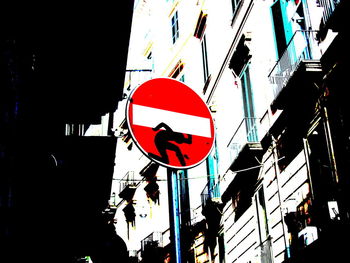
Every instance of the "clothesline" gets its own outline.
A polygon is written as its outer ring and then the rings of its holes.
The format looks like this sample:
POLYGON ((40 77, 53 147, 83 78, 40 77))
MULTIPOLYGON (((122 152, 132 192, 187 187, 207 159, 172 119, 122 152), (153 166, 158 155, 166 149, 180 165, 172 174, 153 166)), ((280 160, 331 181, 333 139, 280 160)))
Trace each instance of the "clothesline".
MULTIPOLYGON (((231 172, 234 173, 238 173, 247 171, 263 167, 265 163, 262 163, 258 165, 245 168, 233 171, 231 172)), ((180 178, 177 180, 189 180, 205 178, 212 176, 214 176, 218 177, 220 175, 206 175, 204 176, 199 176, 184 178, 180 178)), ((121 179, 113 178, 113 180, 122 181, 133 181, 137 182, 140 181, 140 182, 145 180, 144 178, 142 179, 132 179, 134 180, 126 179, 121 179)), ((167 179, 165 178, 157 178, 157 181, 167 181, 167 179)), ((284 158, 285 157, 282 157, 278 159, 278 161, 284 158)), ((224 177, 220 178, 223 179, 224 177)))

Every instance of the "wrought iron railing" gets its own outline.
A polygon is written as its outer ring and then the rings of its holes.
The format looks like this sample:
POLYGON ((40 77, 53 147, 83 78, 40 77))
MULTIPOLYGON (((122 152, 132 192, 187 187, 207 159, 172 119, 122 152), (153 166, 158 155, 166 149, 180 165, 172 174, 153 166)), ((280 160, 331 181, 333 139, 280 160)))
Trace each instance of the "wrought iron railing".
POLYGON ((119 193, 120 193, 125 189, 128 187, 136 187, 137 183, 135 180, 134 176, 134 172, 132 171, 130 171, 125 174, 125 176, 120 180, 120 184, 119 193))
POLYGON ((161 232, 154 232, 141 241, 141 254, 143 254, 147 249, 151 249, 163 247, 163 233, 161 232))
POLYGON ((221 197, 220 186, 219 182, 218 182, 212 187, 211 192, 211 198, 215 199, 219 199, 221 197))
POLYGON ((208 184, 206 184, 200 195, 201 199, 202 207, 205 207, 210 197, 208 184))
POLYGON ((342 0, 318 0, 319 5, 322 7, 323 7, 323 13, 322 20, 323 24, 327 24, 327 23, 329 19, 332 15, 336 7, 342 0))
POLYGON ((299 66, 302 60, 319 60, 321 56, 320 51, 318 47, 316 39, 316 35, 317 31, 303 30, 297 30, 287 45, 286 49, 281 57, 277 62, 273 68, 269 75, 269 79, 273 87, 274 97, 276 98, 280 91, 284 88, 295 71, 299 66))
POLYGON ((231 163, 235 160, 242 149, 247 143, 258 143, 262 137, 262 132, 260 122, 261 118, 249 118, 245 117, 241 122, 236 130, 227 147, 228 147, 230 154, 230 159, 231 163))
POLYGON ((207 205, 208 200, 215 200, 220 198, 220 192, 219 185, 218 183, 214 185, 213 184, 208 182, 205 186, 200 195, 201 197, 201 202, 203 207, 207 205))

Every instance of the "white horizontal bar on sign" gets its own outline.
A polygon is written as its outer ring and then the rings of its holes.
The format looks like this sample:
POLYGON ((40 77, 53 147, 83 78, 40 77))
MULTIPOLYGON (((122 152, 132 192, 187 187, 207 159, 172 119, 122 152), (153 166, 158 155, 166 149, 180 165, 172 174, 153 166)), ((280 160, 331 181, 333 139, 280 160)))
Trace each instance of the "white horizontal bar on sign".
POLYGON ((210 119, 202 117, 174 112, 150 107, 133 104, 133 124, 136 125, 153 128, 162 122, 168 125, 173 131, 186 134, 190 134, 199 136, 208 137, 208 138, 212 137, 210 123, 210 119))

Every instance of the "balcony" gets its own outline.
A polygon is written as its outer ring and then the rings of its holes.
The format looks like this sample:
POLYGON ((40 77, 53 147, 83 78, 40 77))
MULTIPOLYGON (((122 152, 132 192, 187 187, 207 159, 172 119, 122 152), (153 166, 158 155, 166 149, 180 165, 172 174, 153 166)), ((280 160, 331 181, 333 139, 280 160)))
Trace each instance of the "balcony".
POLYGON ((209 199, 210 201, 209 188, 208 184, 206 184, 200 195, 201 197, 201 201, 202 207, 205 207, 208 201, 209 199))
POLYGON ((299 105, 303 105, 299 102, 304 99, 306 100, 316 96, 317 89, 313 84, 316 80, 321 78, 321 72, 322 72, 320 60, 321 55, 316 40, 316 31, 308 31, 300 30, 295 32, 286 49, 281 57, 277 62, 268 76, 273 88, 274 99, 271 105, 272 110, 285 108, 287 104, 295 104, 297 100, 299 105))
POLYGON ((200 195, 201 196, 201 200, 202 208, 204 208, 210 200, 211 201, 216 201, 220 199, 220 193, 219 184, 212 185, 208 182, 205 186, 200 195))
POLYGON ((163 244, 163 233, 161 232, 154 232, 141 241, 141 252, 142 262, 153 262, 155 263, 164 261, 163 244))
POLYGON ((246 168, 252 164, 252 161, 254 166, 258 164, 255 158, 256 157, 260 158, 261 153, 262 149, 260 141, 265 134, 261 126, 260 118, 243 118, 230 141, 227 147, 230 153, 230 169, 237 169, 246 168))
POLYGON ((137 187, 137 183, 134 178, 134 172, 132 171, 130 171, 126 173, 126 174, 122 179, 120 182, 120 188, 119 197, 125 200, 130 201, 133 197, 137 187))

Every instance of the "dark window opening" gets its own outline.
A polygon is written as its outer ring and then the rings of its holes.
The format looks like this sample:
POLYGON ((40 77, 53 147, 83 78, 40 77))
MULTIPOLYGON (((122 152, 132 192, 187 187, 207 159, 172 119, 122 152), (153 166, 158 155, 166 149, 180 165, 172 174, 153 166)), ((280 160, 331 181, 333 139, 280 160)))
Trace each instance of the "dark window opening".
POLYGON ((219 257, 219 263, 225 263, 225 248, 224 235, 222 234, 221 233, 218 237, 218 241, 219 257))
POLYGON ((260 242, 262 243, 266 241, 268 237, 269 232, 268 228, 268 224, 266 206, 264 192, 263 187, 261 187, 258 191, 256 197, 256 204, 258 219, 259 230, 260 242))
POLYGON ((251 57, 249 48, 248 47, 245 42, 249 40, 245 35, 242 35, 242 36, 237 46, 237 47, 232 56, 229 64, 229 68, 232 69, 237 76, 241 75, 241 73, 245 66, 249 61, 251 57))
POLYGON ((179 37, 179 30, 178 15, 178 11, 176 11, 172 17, 171 20, 172 36, 172 43, 175 44, 175 43, 179 37))
POLYGON ((206 36, 204 35, 201 43, 202 55, 203 70, 204 82, 206 82, 209 76, 209 66, 208 62, 207 49, 206 36))
POLYGON ((297 131, 294 131, 290 128, 286 128, 280 138, 278 139, 277 146, 278 164, 280 171, 283 171, 289 164, 297 155, 301 151, 303 146, 302 139, 298 134, 297 131))
POLYGON ((194 35, 197 38, 202 39, 206 27, 207 15, 208 14, 205 14, 201 11, 200 15, 198 19, 194 35))
POLYGON ((232 201, 232 206, 235 213, 235 221, 237 221, 247 210, 252 204, 252 200, 256 187, 258 173, 249 171, 243 171, 245 172, 240 172, 230 184, 225 192, 223 193, 222 198, 223 204, 230 200, 232 201))
POLYGON ((132 140, 130 132, 128 131, 122 138, 123 141, 128 144, 130 141, 131 143, 131 138, 132 140))
MULTIPOLYGON (((247 65, 244 71, 240 77, 242 86, 242 92, 244 109, 244 113, 246 118, 248 118, 248 121, 253 120, 249 118, 254 118, 255 116, 252 87, 250 77, 249 65, 247 65)), ((250 125, 247 125, 247 128, 256 128, 255 122, 250 125)), ((257 136, 256 132, 252 134, 257 136)), ((250 138, 253 139, 258 139, 256 138, 250 138)), ((253 140, 251 141, 255 141, 257 140, 253 140)))
POLYGON ((302 4, 299 0, 297 4, 296 2, 297 7, 296 14, 295 13, 296 17, 293 20, 300 25, 300 29, 302 30, 306 30, 306 23, 305 19, 304 8, 303 4, 302 4), (300 2, 300 4, 298 3, 300 2))
POLYGON ((168 76, 175 79, 180 76, 180 74, 184 68, 184 63, 182 63, 181 59, 175 66, 168 76))
POLYGON ((333 168, 332 163, 330 159, 330 154, 328 146, 329 145, 326 140, 326 136, 323 125, 318 125, 316 129, 307 137, 307 149, 309 161, 311 178, 312 182, 314 197, 315 199, 322 200, 325 202, 332 199, 334 194, 334 188, 336 185, 336 180, 333 175, 333 168))
POLYGON ((209 75, 204 85, 203 90, 203 94, 205 94, 209 86, 211 79, 211 75, 209 75))
POLYGON ((284 29, 283 22, 282 12, 281 8, 281 4, 279 0, 272 5, 271 10, 274 27, 275 33, 275 37, 277 48, 278 57, 280 58, 283 54, 287 46, 284 29))
POLYGON ((234 208, 235 214, 235 221, 237 221, 247 210, 251 205, 252 204, 252 200, 251 199, 253 195, 253 191, 252 193, 251 189, 243 189, 239 191, 238 191, 234 198, 231 200, 233 201, 232 203, 234 208))
POLYGON ((243 0, 232 0, 231 3, 232 1, 232 6, 233 16, 234 18, 239 8, 242 1, 243 0))

